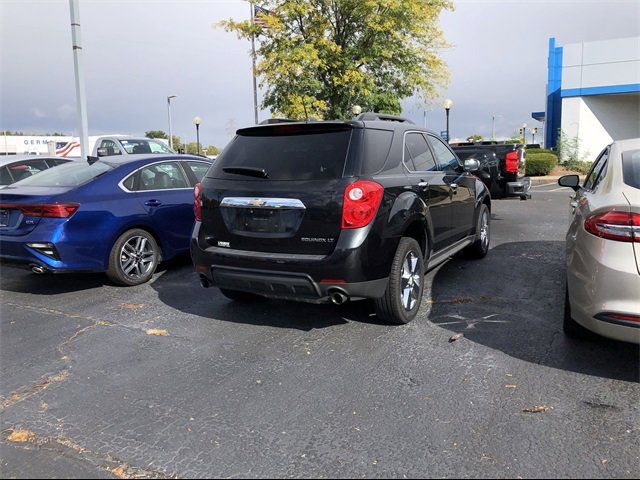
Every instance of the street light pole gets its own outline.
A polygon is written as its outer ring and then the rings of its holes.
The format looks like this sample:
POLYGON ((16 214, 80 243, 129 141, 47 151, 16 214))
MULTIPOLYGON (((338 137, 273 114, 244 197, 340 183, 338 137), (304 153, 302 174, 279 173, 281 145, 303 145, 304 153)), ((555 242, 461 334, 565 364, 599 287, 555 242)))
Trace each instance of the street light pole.
POLYGON ((200 117, 196 116, 194 119, 194 123, 196 127, 197 153, 199 155, 200 155, 200 151, 199 132, 199 128, 201 121, 200 117))
POLYGON ((528 124, 524 123, 522 124, 523 142, 523 143, 526 147, 526 131, 527 125, 528 124))
POLYGON ((173 137, 172 133, 172 129, 171 108, 171 98, 176 98, 175 94, 167 97, 168 116, 169 126, 169 145, 172 150, 173 148, 172 137, 173 137))
POLYGON ((79 130, 79 135, 81 147, 81 152, 84 157, 89 157, 88 125, 85 86, 82 65, 82 47, 80 23, 79 6, 77 0, 69 0, 72 37, 72 45, 74 61, 74 68, 77 106, 80 119, 79 130))
POLYGON ((444 102, 444 106, 446 113, 446 127, 447 139, 447 143, 450 143, 450 128, 449 124, 450 110, 454 102, 450 99, 446 99, 444 102))

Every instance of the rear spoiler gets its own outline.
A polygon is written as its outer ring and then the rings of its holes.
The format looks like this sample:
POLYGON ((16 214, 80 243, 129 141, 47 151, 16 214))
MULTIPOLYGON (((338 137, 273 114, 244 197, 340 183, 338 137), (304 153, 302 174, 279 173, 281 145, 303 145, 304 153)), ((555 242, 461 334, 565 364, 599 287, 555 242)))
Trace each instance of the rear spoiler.
POLYGON ((274 122, 267 124, 249 127, 237 130, 236 134, 242 136, 265 136, 288 135, 338 132, 350 130, 356 127, 354 124, 342 122, 288 122, 274 122))

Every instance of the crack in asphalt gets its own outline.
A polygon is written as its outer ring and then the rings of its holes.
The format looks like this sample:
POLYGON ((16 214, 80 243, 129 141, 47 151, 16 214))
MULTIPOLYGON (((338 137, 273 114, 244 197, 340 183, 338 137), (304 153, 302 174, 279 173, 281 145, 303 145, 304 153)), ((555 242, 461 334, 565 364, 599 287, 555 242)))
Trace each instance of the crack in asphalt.
POLYGON ((64 369, 54 375, 41 377, 41 380, 31 385, 21 387, 10 393, 6 399, 2 402, 2 406, 0 412, 13 405, 32 397, 37 394, 45 390, 55 383, 59 383, 65 381, 69 375, 68 369, 64 369))
POLYGON ((34 448, 48 450, 63 455, 74 453, 82 460, 103 471, 108 472, 119 478, 128 479, 142 478, 163 479, 177 478, 177 474, 168 474, 152 469, 138 467, 130 465, 109 454, 100 455, 87 448, 83 447, 71 439, 63 436, 49 437, 40 437, 30 430, 9 429, 2 432, 4 441, 2 443, 31 452, 34 448), (14 440, 11 435, 15 432, 27 433, 14 440))

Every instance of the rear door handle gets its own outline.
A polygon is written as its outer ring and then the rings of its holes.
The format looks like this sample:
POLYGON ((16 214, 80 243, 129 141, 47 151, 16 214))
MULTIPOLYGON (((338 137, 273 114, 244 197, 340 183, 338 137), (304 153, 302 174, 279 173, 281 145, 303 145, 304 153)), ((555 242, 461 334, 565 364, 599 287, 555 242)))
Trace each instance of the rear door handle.
POLYGON ((153 199, 145 202, 145 205, 151 207, 158 207, 162 205, 162 202, 161 202, 157 200, 153 199))

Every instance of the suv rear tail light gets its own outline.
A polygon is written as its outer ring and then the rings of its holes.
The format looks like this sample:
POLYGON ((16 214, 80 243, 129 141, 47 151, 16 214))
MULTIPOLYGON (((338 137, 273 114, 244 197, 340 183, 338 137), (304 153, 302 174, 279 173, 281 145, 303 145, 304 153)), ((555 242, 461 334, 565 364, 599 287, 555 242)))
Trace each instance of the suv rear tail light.
POLYGON ((194 188, 194 213, 196 221, 202 221, 201 208, 201 200, 202 186, 199 181, 194 188))
POLYGON ((364 227, 370 223, 376 214, 382 199, 384 188, 379 184, 375 182, 361 180, 349 185, 345 190, 343 202, 342 225, 342 229, 348 229, 364 227))
POLYGON ((506 172, 511 173, 517 173, 519 168, 520 155, 518 151, 511 151, 506 154, 506 161, 505 168, 506 172))
POLYGON ((609 211, 602 213, 594 214, 590 216, 585 220, 584 227, 586 231, 601 238, 618 241, 629 242, 640 242, 640 214, 631 212, 617 211, 609 211))
POLYGON ((63 204, 59 203, 54 203, 52 204, 0 204, 0 209, 17 209, 25 216, 35 217, 56 218, 67 218, 74 214, 79 209, 80 205, 76 203, 67 203, 63 204))

